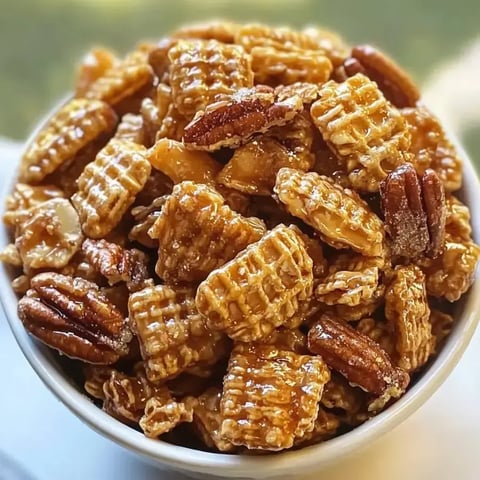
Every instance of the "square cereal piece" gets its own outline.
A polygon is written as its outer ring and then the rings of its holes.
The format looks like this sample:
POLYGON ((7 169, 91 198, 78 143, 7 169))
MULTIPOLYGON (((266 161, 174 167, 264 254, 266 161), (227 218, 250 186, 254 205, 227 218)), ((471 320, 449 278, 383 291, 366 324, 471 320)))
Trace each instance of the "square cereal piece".
POLYGON ((388 173, 407 160, 411 137, 405 119, 398 110, 387 101, 375 83, 360 73, 339 84, 331 80, 324 84, 320 91, 320 98, 311 107, 312 118, 326 142, 344 164, 353 188, 366 192, 378 191, 380 183, 388 173))
POLYGON ((221 403, 221 412, 223 419, 220 432, 223 437, 235 445, 240 445, 252 449, 276 451, 292 447, 295 440, 301 438, 313 430, 318 411, 318 403, 321 397, 324 385, 330 378, 329 370, 321 358, 280 350, 273 346, 265 345, 250 345, 239 343, 233 350, 230 359, 227 374, 224 379, 224 385, 221 403))
POLYGON ((200 313, 206 317, 208 327, 214 331, 223 331, 234 340, 247 342, 266 338, 275 328, 283 325, 289 328, 296 328, 302 320, 301 314, 304 303, 312 296, 313 282, 313 263, 306 251, 304 242, 296 230, 281 224, 267 234, 259 241, 251 245, 224 266, 213 271, 197 289, 196 304, 200 313))
POLYGON ((195 307, 193 290, 186 288, 179 288, 175 289, 162 285, 152 287, 148 287, 131 295, 129 299, 129 316, 132 330, 138 335, 139 342, 148 380, 157 383, 177 376, 189 367, 199 364, 205 365, 214 363, 226 354, 227 340, 222 333, 208 331, 202 318, 195 307))
POLYGON ((169 50, 168 56, 171 63, 169 72, 174 102, 179 112, 191 119, 197 111, 204 110, 208 104, 213 102, 218 95, 225 94, 230 94, 241 88, 253 86, 253 74, 250 57, 241 46, 221 43, 215 40, 190 40, 179 40, 177 44, 169 50))

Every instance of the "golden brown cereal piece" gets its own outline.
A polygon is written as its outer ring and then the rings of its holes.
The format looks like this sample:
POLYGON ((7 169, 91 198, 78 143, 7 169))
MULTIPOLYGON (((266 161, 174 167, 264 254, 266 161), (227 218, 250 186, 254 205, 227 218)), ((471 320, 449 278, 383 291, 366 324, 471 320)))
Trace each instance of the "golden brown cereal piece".
POLYGON ((445 228, 447 233, 452 237, 458 240, 470 241, 472 236, 472 232, 469 208, 452 195, 448 195, 446 198, 446 223, 445 228))
POLYGON ((375 81, 387 99, 399 108, 415 106, 420 97, 420 92, 410 76, 392 60, 383 53, 368 45, 359 45, 352 48, 351 55, 354 59, 357 59, 365 70, 365 74, 372 80, 375 81))
POLYGON ((220 431, 221 436, 235 445, 242 445, 250 449, 277 451, 291 447, 296 439, 300 439, 313 430, 318 411, 318 405, 324 385, 330 378, 330 372, 321 358, 298 354, 266 345, 249 345, 240 343, 233 349, 230 359, 227 374, 224 379, 223 393, 221 401, 221 414, 223 419, 220 431))
POLYGON ((383 256, 384 229, 383 223, 369 208, 367 204, 355 192, 337 185, 329 177, 321 176, 314 172, 305 173, 283 167, 278 173, 274 190, 280 201, 286 205, 289 212, 313 227, 320 233, 322 240, 336 248, 348 247, 367 256, 383 256))
POLYGON ((315 294, 317 299, 325 304, 330 305, 342 304, 350 306, 357 306, 372 298, 377 289, 379 277, 379 268, 383 267, 381 259, 373 257, 370 258, 359 255, 351 256, 353 255, 344 254, 339 256, 331 262, 327 276, 320 280, 315 290, 315 294))
POLYGON ((160 110, 153 99, 147 97, 142 100, 140 108, 140 114, 139 116, 141 120, 138 121, 138 125, 141 126, 141 134, 139 130, 139 137, 142 141, 136 143, 141 143, 147 147, 153 146, 158 132, 161 126, 163 118, 160 117, 160 110))
POLYGON ((313 165, 314 157, 310 150, 313 142, 312 124, 301 113, 285 126, 272 128, 267 135, 257 137, 248 143, 236 149, 231 159, 216 178, 220 183, 248 194, 263 195, 271 195, 277 173, 281 167, 288 167, 304 171, 309 170, 313 165))
POLYGON ((195 151, 189 150, 180 142, 165 138, 158 140, 152 148, 148 151, 147 158, 153 167, 165 174, 176 184, 185 180, 189 180, 198 183, 211 184, 215 184, 215 178, 223 166, 207 153, 202 151, 195 151))
POLYGON ((20 267, 23 265, 23 261, 21 257, 20 253, 14 243, 9 243, 0 253, 0 261, 6 264, 10 265, 14 267, 20 267))
POLYGON ((78 215, 68 200, 61 198, 53 198, 34 207, 27 211, 23 220, 17 227, 15 244, 26 267, 31 268, 60 268, 66 266, 70 260, 80 248, 83 240, 83 236, 78 215))
POLYGON ((463 162, 458 153, 455 147, 448 138, 439 121, 428 109, 421 105, 415 108, 407 108, 402 110, 402 115, 406 119, 407 125, 411 135, 411 142, 410 151, 414 156, 414 162, 417 173, 422 174, 427 168, 431 168, 435 171, 442 181, 446 191, 451 192, 461 188, 462 182, 463 162))
POLYGON ((394 169, 406 160, 406 153, 410 145, 410 134, 405 120, 401 113, 386 100, 376 84, 360 73, 339 84, 331 80, 323 85, 320 91, 320 99, 313 104, 310 111, 315 124, 330 147, 344 163, 350 182, 356 189, 366 192, 374 192, 378 190, 380 182, 394 169))
POLYGON ((321 356, 329 367, 341 373, 348 381, 371 393, 384 399, 389 398, 397 398, 403 394, 409 382, 409 375, 401 369, 393 366, 387 353, 375 342, 340 319, 327 314, 323 314, 318 317, 316 322, 309 332, 308 337, 308 343, 310 351, 321 356))
POLYGON ((147 63, 148 53, 140 51, 135 51, 130 54, 121 62, 110 69, 102 76, 91 85, 85 95, 86 98, 91 99, 101 100, 112 106, 118 106, 119 103, 131 97, 143 89, 147 88, 152 84, 154 76, 151 66, 147 63))
POLYGON ((6 198, 6 208, 3 218, 3 222, 10 227, 14 227, 18 224, 24 221, 28 210, 46 201, 56 198, 62 198, 64 195, 60 189, 52 185, 47 185, 33 186, 21 183, 16 183, 13 192, 6 198))
POLYGON ((367 419, 366 406, 366 395, 360 388, 351 386, 345 378, 336 372, 332 372, 330 380, 325 385, 321 400, 321 405, 326 408, 335 410, 342 421, 350 425, 357 425, 367 419))
POLYGON ((323 28, 313 27, 306 27, 301 33, 314 41, 317 47, 313 46, 307 47, 313 49, 318 48, 322 50, 326 56, 330 59, 334 67, 338 67, 349 54, 349 47, 339 35, 329 30, 323 28))
POLYGON ((297 48, 285 50, 281 50, 271 47, 254 47, 250 53, 252 57, 252 69, 255 74, 255 84, 264 84, 273 86, 282 85, 289 85, 298 82, 304 82, 315 83, 320 85, 326 82, 329 78, 333 68, 330 61, 321 50, 309 50, 297 48))
POLYGON ((326 258, 325 258, 322 245, 318 239, 310 237, 302 232, 298 229, 297 231, 300 235, 305 245, 308 254, 313 262, 313 267, 314 285, 317 285, 321 278, 327 273, 328 269, 328 263, 326 258))
POLYGON ((105 400, 105 395, 103 390, 103 386, 106 381, 110 379, 111 374, 114 370, 114 368, 109 366, 94 365, 90 364, 85 364, 82 369, 84 377, 84 389, 89 395, 95 399, 100 400, 105 400))
POLYGON ((193 418, 193 408, 196 402, 189 397, 178 403, 171 395, 167 387, 158 388, 154 396, 147 400, 144 414, 140 420, 139 424, 145 435, 150 438, 157 438, 173 429, 179 424, 185 422, 192 422, 193 418))
POLYGON ((227 44, 234 43, 234 35, 241 26, 232 22, 218 21, 212 21, 204 23, 196 23, 188 25, 176 30, 172 35, 173 38, 215 40, 227 44))
POLYGON ((318 98, 320 86, 314 83, 302 82, 296 82, 289 85, 281 85, 276 88, 275 92, 278 101, 282 101, 295 96, 299 96, 304 104, 308 105, 315 101, 318 98))
POLYGON ((437 353, 442 346, 444 342, 448 337, 453 326, 454 320, 452 316, 448 314, 436 309, 431 309, 430 314, 430 322, 432 326, 432 334, 435 339, 435 353, 437 353))
POLYGON ((159 127, 156 135, 156 139, 167 138, 179 141, 182 140, 185 126, 189 123, 189 120, 179 112, 173 100, 171 87, 163 83, 160 83, 157 88, 157 95, 156 102, 158 110, 158 117, 159 127))
POLYGON ((38 183, 66 162, 70 160, 82 149, 102 134, 111 131, 116 124, 117 118, 112 109, 105 103, 97 100, 73 99, 62 107, 47 123, 37 135, 27 148, 23 156, 20 167, 19 180, 26 183, 38 183))
POLYGON ((144 139, 143 120, 141 115, 128 113, 123 115, 115 133, 114 138, 121 140, 125 140, 142 145, 144 144, 144 139))
POLYGON ((370 317, 366 317, 359 321, 355 328, 364 335, 366 335, 379 344, 391 358, 395 358, 395 340, 393 332, 393 327, 385 321, 375 319, 370 317))
POLYGON ((199 312, 206 317, 208 327, 215 331, 223 331, 234 340, 249 342, 267 337, 275 328, 283 325, 289 328, 295 328, 301 320, 301 304, 311 297, 313 285, 313 266, 302 239, 294 229, 281 225, 264 235, 262 239, 248 247, 227 264, 213 271, 197 289, 196 302, 199 312))
POLYGON ((135 241, 148 248, 155 248, 158 243, 156 240, 151 238, 148 234, 148 232, 158 218, 165 203, 168 197, 169 196, 165 195, 155 199, 149 206, 138 206, 132 209, 131 213, 134 218, 135 223, 128 235, 129 240, 135 241))
POLYGON ((24 295, 30 288, 30 284, 31 276, 22 274, 12 280, 11 285, 16 294, 20 296, 24 295))
POLYGON ((72 358, 76 358, 88 363, 101 364, 112 364, 128 353, 128 344, 132 337, 124 318, 114 305, 101 294, 97 285, 84 279, 70 277, 55 273, 48 272, 39 274, 31 279, 31 288, 18 304, 18 315, 28 332, 49 346, 72 358))
POLYGON ((103 410, 110 415, 124 423, 134 426, 139 422, 143 415, 147 401, 150 398, 156 393, 156 389, 148 382, 144 375, 140 374, 133 377, 124 374, 116 370, 112 369, 110 376, 103 384, 103 391, 104 397, 103 410))
POLYGON ((72 196, 72 201, 81 219, 82 228, 86 235, 92 238, 102 238, 112 231, 120 222, 123 215, 134 201, 135 197, 145 184, 150 173, 151 167, 145 156, 145 147, 124 140, 112 139, 99 153, 94 161, 87 166, 78 180, 79 191, 72 196))
POLYGON ((274 346, 282 350, 286 350, 301 354, 308 354, 307 338, 305 334, 297 328, 293 329, 285 328, 281 327, 281 328, 276 329, 267 337, 260 341, 261 344, 270 345, 274 346))
POLYGON ((443 297, 452 302, 457 301, 470 287, 473 283, 476 267, 480 257, 480 247, 472 241, 467 241, 455 238, 447 234, 443 253, 435 259, 422 259, 416 263, 420 265, 426 276, 426 286, 428 294, 437 297, 443 297))
POLYGON ((209 186, 190 182, 182 182, 174 187, 172 194, 167 199, 157 220, 149 232, 150 237, 159 239, 158 260, 156 266, 156 273, 167 282, 197 282, 202 280, 214 269, 220 267, 251 243, 259 240, 265 231, 264 223, 255 218, 246 218, 235 212, 225 205, 223 197, 209 186))
POLYGON ((168 57, 168 51, 178 42, 178 38, 164 37, 149 51, 148 58, 148 62, 152 68, 156 76, 163 82, 168 81, 168 69, 170 63, 168 57))
POLYGON ((87 261, 100 273, 108 280, 109 285, 114 285, 120 282, 125 282, 130 291, 138 291, 153 283, 148 271, 148 258, 142 251, 135 249, 125 249, 118 245, 107 241, 103 239, 99 240, 95 240, 87 238, 82 245, 82 250, 87 261))
POLYGON ((223 197, 225 201, 225 204, 229 206, 233 210, 238 213, 245 216, 251 216, 250 211, 250 201, 251 197, 238 191, 234 189, 229 188, 217 183, 215 188, 223 197))
POLYGON ((226 339, 222 334, 211 332, 206 328, 204 320, 197 311, 194 300, 194 290, 187 288, 178 288, 174 289, 163 285, 148 287, 131 295, 129 299, 129 316, 132 329, 138 336, 147 376, 150 381, 157 383, 176 376, 189 367, 200 364, 213 364, 226 354, 226 339))
POLYGON ((104 279, 102 277, 91 264, 92 263, 88 262, 82 250, 81 249, 75 254, 67 265, 61 269, 59 273, 61 273, 66 276, 79 277, 97 284, 102 284, 104 279))
POLYGON ((250 58, 241 46, 224 44, 215 40, 200 40, 181 40, 169 50, 168 57, 171 63, 169 72, 170 82, 174 103, 180 113, 191 119, 196 112, 203 110, 219 95, 232 93, 241 88, 248 88, 253 86, 253 75, 250 58))
POLYGON ((324 441, 334 436, 340 426, 340 421, 337 415, 334 414, 325 410, 319 405, 318 413, 314 423, 314 428, 311 432, 307 432, 304 436, 299 439, 296 439, 294 443, 294 447, 304 447, 324 441))
POLYGON ((417 265, 398 266, 394 269, 390 283, 385 294, 385 315, 394 332, 396 343, 396 362, 400 367, 409 372, 417 370, 427 362, 434 349, 434 341, 431 331, 430 314, 425 285, 425 276, 417 265))
POLYGON ((104 48, 94 48, 83 58, 78 70, 75 85, 75 96, 79 98, 83 97, 88 91, 93 83, 106 74, 106 72, 118 64, 118 60, 113 52, 104 48))
POLYGON ((197 115, 185 128, 183 140, 188 148, 200 150, 217 150, 223 147, 233 148, 249 141, 254 134, 267 132, 271 127, 284 125, 292 120, 299 113, 303 110, 303 102, 299 96, 294 96, 282 101, 276 101, 273 88, 261 85, 249 89, 245 88, 237 91, 232 96, 226 96, 214 103, 208 105, 204 113, 197 115))
POLYGON ((193 413, 193 425, 197 433, 205 445, 210 448, 218 450, 222 452, 231 452, 236 449, 235 445, 222 437, 220 433, 222 418, 220 411, 220 406, 222 390, 213 386, 199 396, 197 405, 195 405, 193 413))

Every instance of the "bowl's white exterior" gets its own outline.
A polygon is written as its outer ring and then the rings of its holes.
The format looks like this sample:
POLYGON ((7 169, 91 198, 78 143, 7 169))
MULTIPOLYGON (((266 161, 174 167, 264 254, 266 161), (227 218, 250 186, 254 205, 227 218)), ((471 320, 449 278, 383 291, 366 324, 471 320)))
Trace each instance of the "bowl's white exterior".
MULTIPOLYGON (((427 371, 405 396, 384 412, 350 432, 327 442, 295 451, 266 456, 240 456, 203 452, 149 439, 114 419, 95 406, 64 374, 56 361, 56 356, 50 349, 29 337, 18 318, 16 309, 17 298, 10 285, 11 278, 6 268, 0 264, 0 299, 12 331, 26 358, 44 383, 74 414, 96 431, 155 464, 167 466, 194 476, 206 475, 221 478, 237 478, 262 479, 287 476, 294 477, 315 470, 319 471, 335 462, 341 461, 398 425, 420 407, 440 386, 458 362, 473 334, 480 316, 480 282, 477 276, 474 284, 457 309, 455 326, 442 351, 427 371)), ((464 184, 460 198, 471 207, 473 231, 477 242, 480 238, 480 186, 473 165, 463 150, 459 147, 465 161, 464 184)), ((17 165, 12 165, 10 177, 6 179, 0 200, 3 212, 6 197, 13 187, 17 165)), ((0 228, 0 249, 9 244, 6 228, 0 228)))

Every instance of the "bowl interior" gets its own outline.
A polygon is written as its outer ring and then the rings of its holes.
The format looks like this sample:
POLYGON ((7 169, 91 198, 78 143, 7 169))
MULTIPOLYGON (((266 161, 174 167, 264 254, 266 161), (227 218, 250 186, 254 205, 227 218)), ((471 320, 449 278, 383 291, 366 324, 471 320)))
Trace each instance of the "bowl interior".
MULTIPOLYGON (((477 276, 471 289, 455 307, 456 324, 442 350, 430 366, 417 380, 404 397, 382 413, 348 433, 323 443, 293 451, 263 456, 241 456, 204 452, 149 439, 114 419, 95 406, 89 398, 81 392, 75 382, 66 376, 58 355, 27 334, 17 316, 16 308, 17 298, 10 285, 11 273, 2 263, 0 269, 0 299, 12 331, 26 358, 48 388, 76 415, 96 431, 153 462, 167 465, 183 471, 216 475, 222 478, 233 477, 265 478, 304 472, 328 465, 369 443, 404 420, 428 399, 442 383, 457 363, 471 338, 477 323, 480 304, 480 282, 477 276)), ((459 198, 470 207, 480 205, 480 190, 478 180, 472 164, 462 148, 458 147, 465 160, 464 185, 459 198)), ((16 173, 13 167, 6 178, 0 201, 4 211, 4 200, 14 185, 16 173)), ((475 208, 471 213, 474 236, 478 243, 480 236, 480 209, 475 208)), ((2 248, 9 243, 8 233, 3 226, 0 230, 0 244, 2 248)))

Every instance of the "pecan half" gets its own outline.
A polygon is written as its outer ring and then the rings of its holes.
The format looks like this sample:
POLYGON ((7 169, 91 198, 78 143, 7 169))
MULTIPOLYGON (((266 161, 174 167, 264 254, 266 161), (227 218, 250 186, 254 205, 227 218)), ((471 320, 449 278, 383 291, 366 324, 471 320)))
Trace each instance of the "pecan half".
POLYGON ((258 86, 253 88, 242 88, 232 95, 209 105, 203 114, 199 115, 185 127, 183 141, 188 148, 213 151, 225 147, 234 148, 246 142, 256 133, 265 133, 270 127, 283 125, 293 119, 303 108, 302 99, 297 95, 281 101, 276 100, 273 88, 265 86, 258 86))
POLYGON ((426 251, 429 256, 434 258, 440 254, 444 244, 446 213, 445 195, 442 183, 435 172, 431 169, 427 170, 420 180, 412 164, 404 163, 389 174, 382 184, 380 190, 386 230, 390 237, 392 244, 392 254, 410 258, 417 258, 426 251))
POLYGON ((401 369, 394 367, 387 353, 374 341, 359 332, 340 319, 326 314, 322 314, 308 333, 308 345, 311 352, 321 355, 328 366, 345 376, 350 383, 357 385, 366 391, 379 396, 387 395, 392 398, 397 398, 404 392, 409 382, 409 375, 401 369))
POLYGON ((446 215, 447 211, 445 197, 445 191, 442 183, 435 171, 431 169, 427 169, 424 173, 421 180, 424 205, 425 210, 430 241, 427 255, 434 258, 442 252, 445 238, 446 215))
POLYGON ((361 67, 365 73, 369 78, 377 83, 387 99, 399 108, 415 106, 420 97, 420 93, 412 78, 391 59, 381 52, 368 45, 361 45, 353 47, 351 57, 359 62, 360 65, 356 65, 352 60, 347 65, 344 63, 345 69, 348 75, 351 76, 350 71, 354 74, 359 72, 361 67))
POLYGON ((92 264, 96 270, 106 278, 111 286, 121 282, 126 282, 127 286, 130 291, 137 291, 142 289, 149 285, 148 259, 146 255, 139 250, 135 249, 128 250, 114 243, 109 242, 103 239, 99 240, 87 239, 83 242, 82 250, 88 262, 92 264))
POLYGON ((28 332, 44 343, 69 357, 96 364, 113 364, 122 356, 128 354, 128 344, 132 337, 126 321, 118 309, 102 295, 97 285, 84 279, 49 272, 39 274, 31 279, 31 288, 18 304, 18 315, 28 332))

